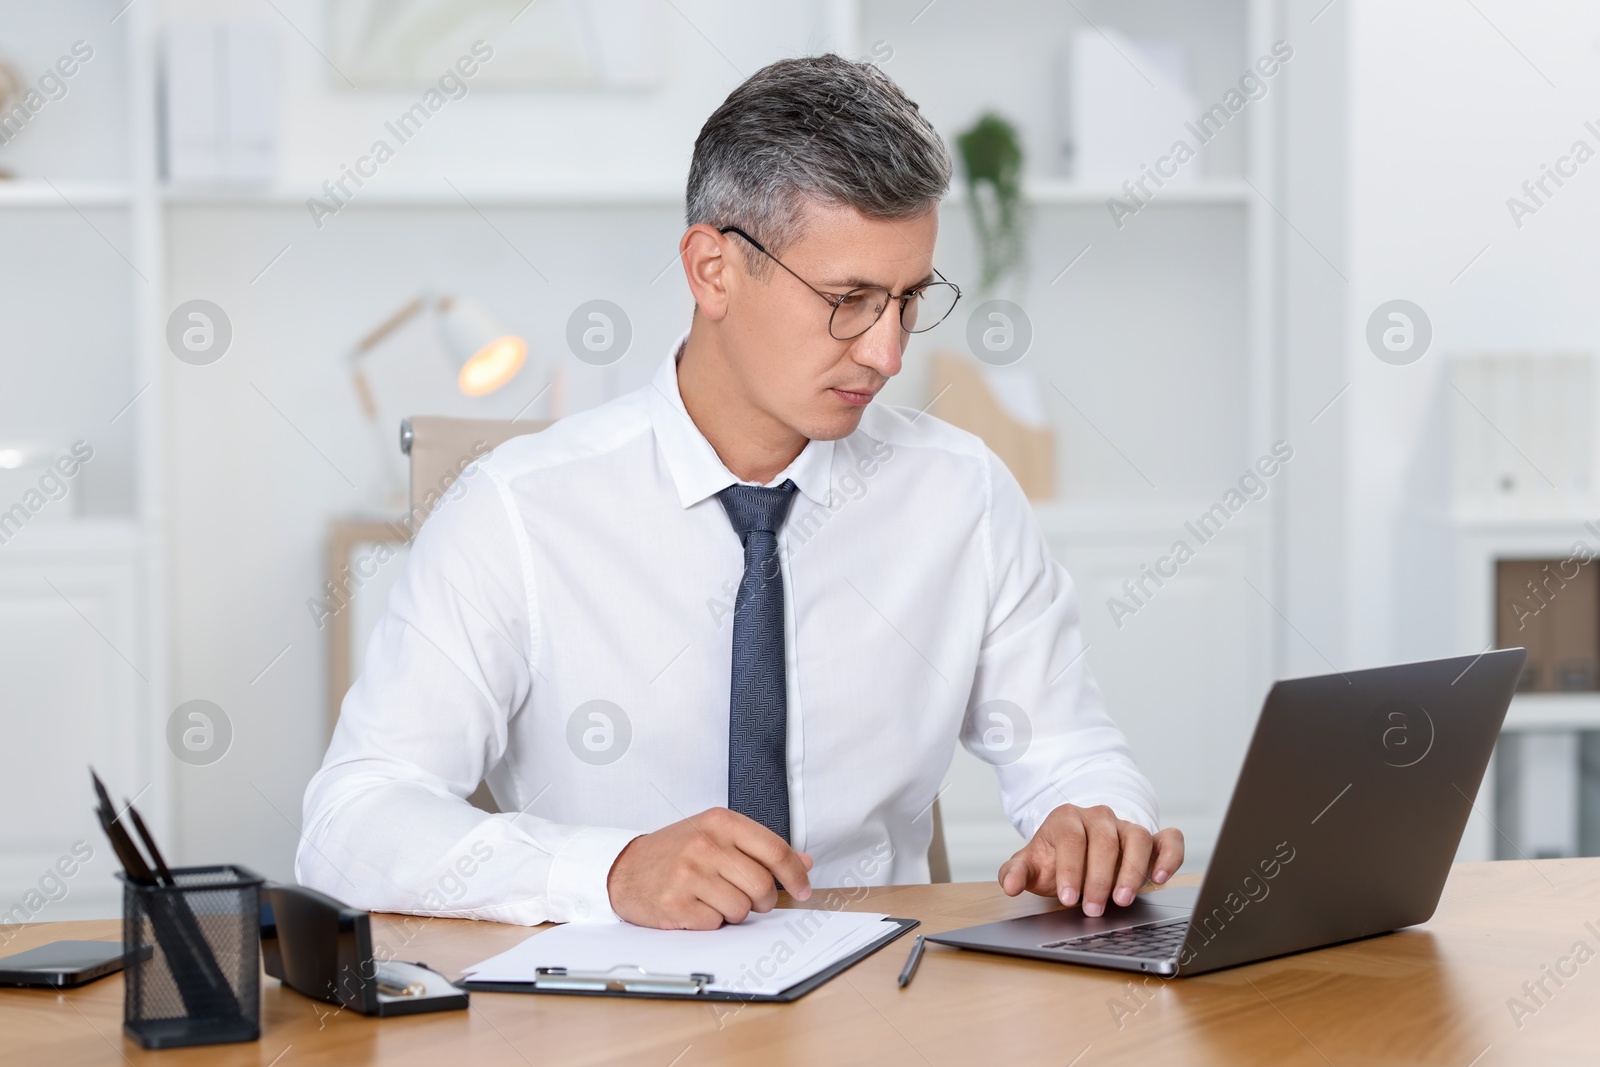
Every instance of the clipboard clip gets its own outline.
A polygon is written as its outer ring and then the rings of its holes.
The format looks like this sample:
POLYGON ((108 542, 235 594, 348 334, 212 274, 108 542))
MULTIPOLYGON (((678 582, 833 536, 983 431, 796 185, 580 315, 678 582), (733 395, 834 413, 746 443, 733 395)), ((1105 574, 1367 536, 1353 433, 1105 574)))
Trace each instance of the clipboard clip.
POLYGON ((536 990, 562 990, 647 993, 692 996, 701 994, 715 976, 704 973, 681 975, 653 974, 636 965, 619 965, 605 971, 568 970, 562 967, 540 967, 536 969, 533 985, 536 990))

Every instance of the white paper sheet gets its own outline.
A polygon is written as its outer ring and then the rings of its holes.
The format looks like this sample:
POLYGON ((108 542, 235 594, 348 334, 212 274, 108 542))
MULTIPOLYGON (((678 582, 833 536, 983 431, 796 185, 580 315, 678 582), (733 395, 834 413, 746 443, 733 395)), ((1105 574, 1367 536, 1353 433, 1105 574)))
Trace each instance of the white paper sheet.
POLYGON ((749 994, 776 994, 810 977, 884 935, 883 914, 802 909, 776 909, 765 914, 753 913, 742 923, 708 931, 655 930, 625 923, 567 924, 529 937, 514 948, 466 969, 473 981, 532 982, 538 967, 564 967, 570 970, 605 971, 619 965, 634 965, 654 974, 679 975, 706 973, 715 976, 708 989, 749 994))

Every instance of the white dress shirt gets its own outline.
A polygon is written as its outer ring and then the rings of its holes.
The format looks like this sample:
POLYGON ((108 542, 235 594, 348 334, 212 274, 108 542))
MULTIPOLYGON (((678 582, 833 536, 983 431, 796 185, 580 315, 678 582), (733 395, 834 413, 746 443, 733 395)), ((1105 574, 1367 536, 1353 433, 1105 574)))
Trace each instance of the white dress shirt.
MULTIPOLYGON (((741 543, 715 493, 737 482, 685 412, 675 373, 685 332, 646 387, 501 446, 470 468, 420 531, 368 645, 363 672, 347 696, 324 764, 308 785, 296 872, 300 881, 363 909, 487 918, 516 923, 612 918, 606 875, 630 839, 727 802, 732 613, 744 563, 741 543), (503 814, 487 814, 465 800, 485 778, 503 814)), ((996 767, 1006 814, 1026 839, 1058 804, 1109 805, 1122 818, 1157 830, 1156 802, 1084 663, 1077 598, 1012 474, 977 438, 924 413, 872 403, 848 438, 811 442, 770 485, 792 478, 799 491, 780 535, 787 662, 787 761, 792 844, 814 856, 814 887, 927 882, 932 807, 958 741, 996 767)))

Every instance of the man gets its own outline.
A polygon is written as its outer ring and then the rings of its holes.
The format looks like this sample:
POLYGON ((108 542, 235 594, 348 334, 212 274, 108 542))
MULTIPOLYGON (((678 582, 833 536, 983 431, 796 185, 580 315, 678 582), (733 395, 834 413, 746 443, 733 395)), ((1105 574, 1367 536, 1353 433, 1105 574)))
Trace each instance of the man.
POLYGON ((1183 860, 1182 834, 1157 828, 1155 801, 1085 666, 1075 590, 1045 544, 1019 485, 983 443, 925 413, 876 404, 873 397, 900 368, 908 338, 950 313, 958 294, 932 266, 940 200, 948 190, 951 160, 937 132, 880 70, 830 55, 775 62, 738 87, 704 125, 695 145, 680 252, 696 311, 648 387, 503 446, 463 474, 461 496, 442 505, 419 533, 306 801, 299 880, 363 908, 527 922, 617 918, 661 928, 712 928, 773 907, 779 885, 803 900, 815 886, 926 881, 932 805, 958 739, 997 767, 1005 809, 1028 843, 998 871, 1005 892, 1050 894, 1097 916, 1111 897, 1125 904, 1148 877, 1163 883, 1183 860), (488 815, 465 800, 485 776, 502 814, 488 815))

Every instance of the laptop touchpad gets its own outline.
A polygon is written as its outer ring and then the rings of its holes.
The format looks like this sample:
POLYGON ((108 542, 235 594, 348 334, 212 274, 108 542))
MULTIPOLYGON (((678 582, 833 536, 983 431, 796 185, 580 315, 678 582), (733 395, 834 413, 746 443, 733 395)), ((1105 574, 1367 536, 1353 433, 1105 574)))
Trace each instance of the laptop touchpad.
POLYGON ((1014 921, 1027 924, 1029 936, 1045 943, 1186 917, 1190 914, 1198 894, 1198 889, 1184 888, 1142 894, 1127 908, 1108 903, 1107 912, 1098 918, 1085 916, 1080 907, 1066 908, 1014 921))

